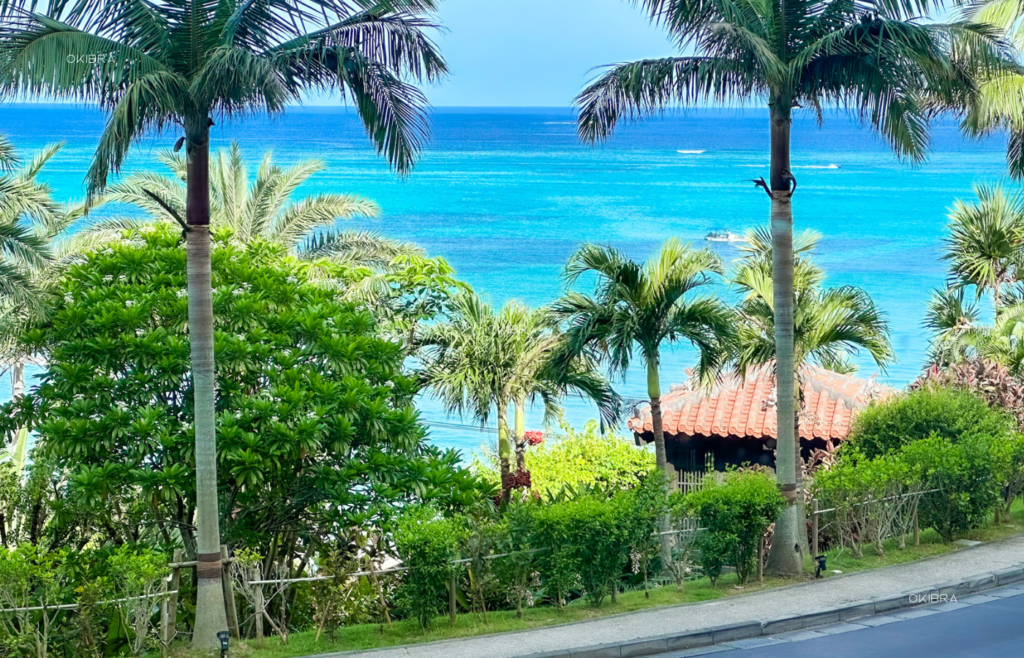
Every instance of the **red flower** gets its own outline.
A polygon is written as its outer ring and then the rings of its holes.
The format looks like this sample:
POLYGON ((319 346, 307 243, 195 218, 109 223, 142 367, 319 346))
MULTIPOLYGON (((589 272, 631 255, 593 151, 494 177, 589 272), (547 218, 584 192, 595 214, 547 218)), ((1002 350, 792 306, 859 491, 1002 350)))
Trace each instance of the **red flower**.
POLYGON ((543 441, 543 433, 539 431, 527 431, 524 435, 526 441, 529 445, 534 446, 541 444, 543 441))

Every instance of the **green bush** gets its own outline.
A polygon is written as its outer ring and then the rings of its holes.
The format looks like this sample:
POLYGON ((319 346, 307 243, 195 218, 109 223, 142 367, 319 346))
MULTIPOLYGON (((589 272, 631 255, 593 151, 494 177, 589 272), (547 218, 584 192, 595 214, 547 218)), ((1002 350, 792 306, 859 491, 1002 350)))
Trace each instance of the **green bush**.
POLYGON ((631 501, 626 495, 617 495, 609 498, 593 492, 576 498, 534 506, 531 531, 531 542, 534 546, 550 549, 540 552, 538 560, 549 597, 561 608, 574 590, 581 589, 593 605, 599 606, 622 572, 627 561, 629 536, 624 519, 631 509, 631 501))
POLYGON ((446 610, 448 600, 447 589, 451 580, 458 572, 457 566, 451 563, 457 556, 457 551, 465 536, 465 525, 460 519, 444 518, 432 507, 420 506, 408 511, 398 519, 394 539, 397 551, 405 566, 409 567, 403 578, 398 595, 399 604, 409 616, 418 619, 423 628, 429 626, 432 618, 446 610))
POLYGON ((1007 437, 1014 433, 1015 424, 1011 416, 1002 411, 990 408, 983 400, 966 391, 932 386, 928 386, 908 394, 873 405, 859 412, 850 435, 850 443, 868 458, 898 451, 901 446, 936 435, 944 437, 956 444, 968 436, 1007 437))
MULTIPOLYGON (((526 465, 531 474, 531 487, 534 492, 544 495, 557 493, 568 487, 577 490, 592 486, 608 489, 623 489, 637 487, 655 468, 655 456, 651 451, 636 447, 630 440, 610 433, 602 435, 596 421, 589 421, 582 430, 577 431, 565 422, 561 423, 561 432, 537 446, 529 448, 526 465)), ((476 464, 475 468, 489 481, 495 484, 499 482, 497 455, 492 455, 486 464, 476 464)))
POLYGON ((919 469, 925 479, 926 489, 942 489, 937 492, 923 495, 919 504, 919 521, 922 526, 934 528, 944 540, 949 541, 955 536, 982 525, 998 501, 1001 484, 997 476, 997 463, 996 440, 985 437, 963 438, 957 443, 937 435, 906 445, 900 455, 912 467, 919 469))
POLYGON ((928 487, 920 464, 913 464, 900 452, 869 459, 851 449, 843 449, 839 460, 832 468, 819 471, 812 486, 813 493, 824 509, 831 509, 828 525, 832 536, 840 545, 851 549, 856 558, 862 557, 862 541, 873 542, 877 554, 884 555, 884 541, 892 536, 898 538, 902 549, 905 545, 905 537, 912 527, 914 514, 919 502, 918 494, 928 487))
POLYGON ((702 567, 714 583, 725 563, 735 565, 740 582, 745 582, 755 568, 759 545, 766 530, 783 508, 785 501, 777 489, 774 479, 766 473, 755 471, 733 471, 726 474, 720 483, 713 474, 707 477, 702 488, 684 497, 684 505, 704 529, 698 536, 696 547, 700 550, 702 567))

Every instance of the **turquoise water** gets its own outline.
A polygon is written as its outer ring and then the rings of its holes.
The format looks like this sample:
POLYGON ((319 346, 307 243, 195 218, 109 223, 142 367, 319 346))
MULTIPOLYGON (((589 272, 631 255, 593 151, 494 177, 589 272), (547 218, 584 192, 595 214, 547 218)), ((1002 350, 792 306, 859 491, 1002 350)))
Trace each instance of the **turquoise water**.
MULTIPOLYGON (((557 109, 444 108, 434 113, 433 138, 415 174, 401 181, 372 152, 354 115, 339 108, 298 108, 275 120, 227 122, 214 128, 215 147, 237 139, 251 161, 270 148, 280 164, 316 156, 329 166, 302 191, 344 191, 366 195, 380 202, 385 214, 378 222, 351 222, 422 244, 431 254, 446 257, 461 277, 497 304, 514 297, 535 305, 551 302, 563 289, 559 271, 572 251, 585 240, 613 244, 637 259, 646 257, 668 236, 678 236, 702 246, 705 233, 719 228, 737 232, 768 222, 768 198, 747 180, 767 174, 767 118, 761 110, 700 111, 668 117, 625 128, 601 148, 582 147, 576 140, 570 111, 557 109)), ((823 232, 819 258, 833 283, 865 287, 890 319, 898 361, 879 377, 900 387, 914 378, 922 364, 928 340, 920 325, 930 291, 944 284, 943 268, 938 259, 947 209, 957 197, 971 196, 972 183, 1004 180, 1003 139, 964 142, 950 120, 935 125, 932 154, 926 164, 914 168, 895 159, 878 137, 845 116, 828 117, 822 129, 809 115, 796 118, 793 130, 793 168, 800 185, 794 203, 796 226, 823 232)), ((93 110, 67 107, 0 106, 0 129, 22 149, 32 150, 55 140, 69 143, 44 174, 61 199, 81 197, 84 173, 103 125, 103 116, 93 110)), ((472 452, 489 434, 433 425, 432 434, 436 442, 472 452)), ((152 168, 156 150, 171 146, 178 134, 167 133, 132 151, 125 170, 152 168)), ((682 348, 665 357, 663 386, 683 380, 693 354, 682 348)), ((629 398, 643 398, 646 384, 638 370, 622 381, 620 391, 629 398)), ((566 401, 567 419, 578 425, 596 413, 579 399, 566 401)), ((447 418, 432 400, 422 403, 427 422, 472 422, 447 418)), ((733 246, 708 243, 728 261, 739 255, 733 246)), ((868 361, 859 359, 864 377, 876 373, 868 361)), ((9 382, 0 382, 0 400, 9 394, 9 382)), ((528 424, 539 428, 539 415, 532 414, 528 424)))

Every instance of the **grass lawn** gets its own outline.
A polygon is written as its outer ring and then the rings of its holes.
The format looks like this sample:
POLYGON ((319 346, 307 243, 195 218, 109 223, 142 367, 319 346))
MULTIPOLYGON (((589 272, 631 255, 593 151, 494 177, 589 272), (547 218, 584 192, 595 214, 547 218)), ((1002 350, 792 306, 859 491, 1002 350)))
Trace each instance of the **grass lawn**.
MULTIPOLYGON (((250 658, 289 658, 334 652, 360 650, 528 629, 587 620, 651 608, 704 601, 777 587, 807 580, 766 578, 763 582, 749 582, 740 588, 734 574, 722 576, 714 588, 706 578, 688 582, 683 590, 670 586, 652 590, 648 599, 641 590, 621 593, 614 604, 608 598, 600 608, 595 609, 584 600, 574 601, 561 613, 548 606, 524 609, 522 619, 517 619, 514 611, 488 612, 488 623, 484 624, 481 615, 472 613, 458 615, 456 625, 450 625, 447 617, 438 617, 430 629, 424 630, 413 620, 395 622, 390 629, 377 624, 346 627, 337 632, 334 638, 323 636, 316 642, 314 632, 292 633, 286 646, 275 637, 265 639, 263 648, 257 649, 254 641, 233 641, 231 655, 250 658)), ((825 577, 836 577, 832 570, 849 573, 907 562, 955 551, 960 547, 943 543, 934 530, 922 530, 918 547, 908 538, 907 548, 900 550, 895 540, 886 541, 884 556, 878 556, 872 546, 864 546, 862 559, 855 559, 850 551, 827 550, 829 572, 825 577)), ((991 541, 1024 533, 1024 507, 1018 502, 1013 511, 1010 522, 973 531, 967 538, 982 541, 991 541)), ((182 646, 174 655, 184 658, 191 653, 182 646)))

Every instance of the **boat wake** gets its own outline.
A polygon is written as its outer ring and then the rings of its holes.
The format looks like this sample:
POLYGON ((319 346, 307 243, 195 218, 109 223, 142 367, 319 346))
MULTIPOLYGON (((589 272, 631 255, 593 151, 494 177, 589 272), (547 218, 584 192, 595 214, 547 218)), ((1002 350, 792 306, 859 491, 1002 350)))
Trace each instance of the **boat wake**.
POLYGON ((706 150, 677 150, 677 153, 682 154, 702 154, 706 152, 706 150))

